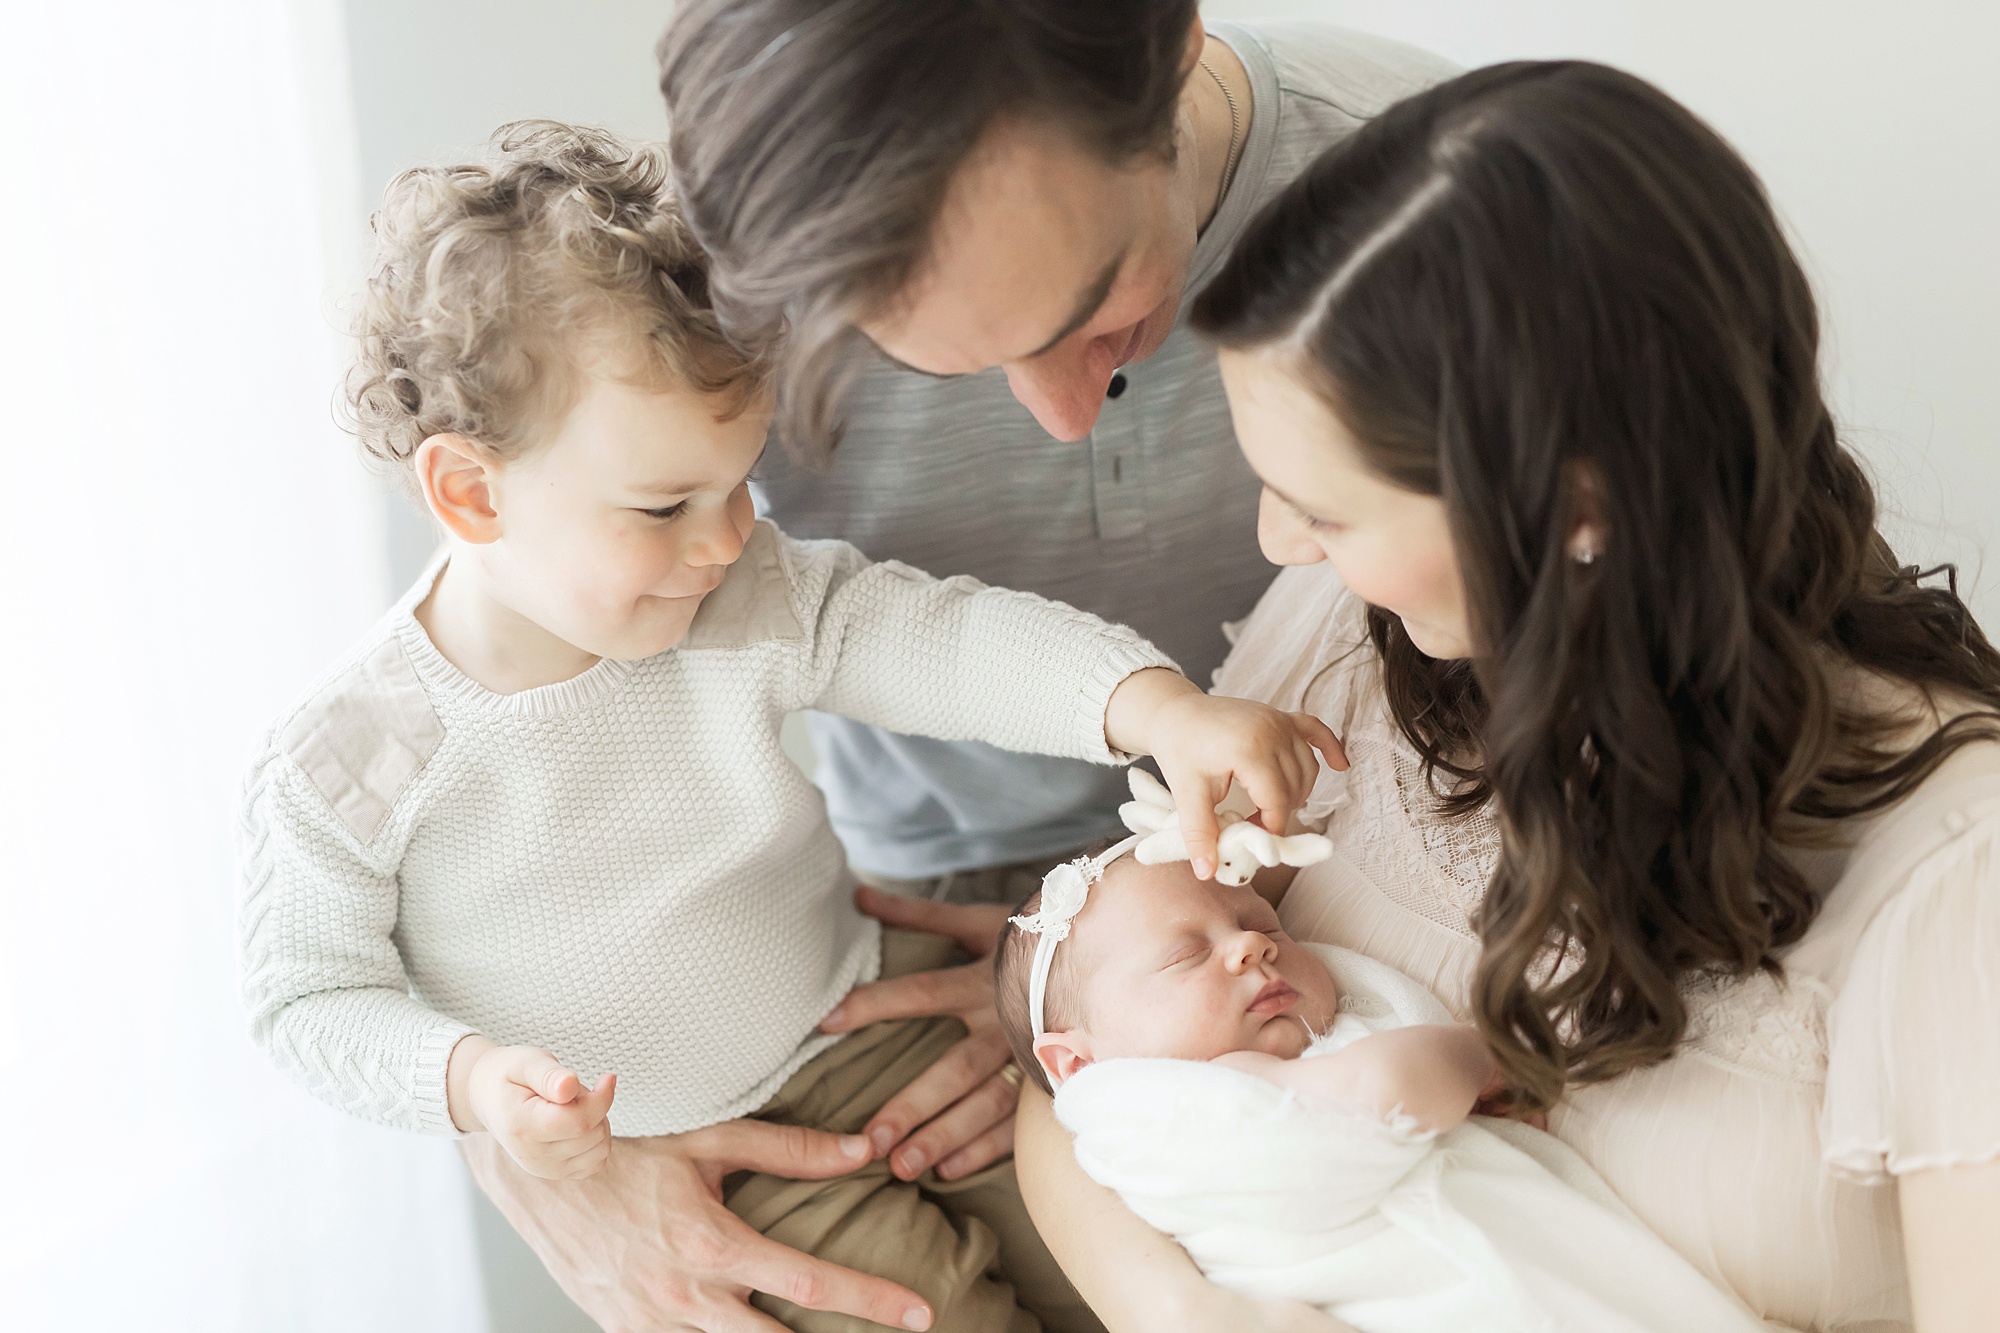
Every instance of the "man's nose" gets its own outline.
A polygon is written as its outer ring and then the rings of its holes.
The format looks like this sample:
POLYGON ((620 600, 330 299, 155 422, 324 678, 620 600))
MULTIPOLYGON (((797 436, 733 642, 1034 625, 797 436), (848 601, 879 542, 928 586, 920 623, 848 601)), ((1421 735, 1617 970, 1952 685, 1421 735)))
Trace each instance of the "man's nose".
POLYGON ((1106 390, 1115 367, 1108 339, 1095 339, 1074 349, 1058 348, 1037 358, 1008 365, 1005 370, 1013 394, 1049 434, 1062 441, 1078 441, 1088 435, 1102 409, 1106 390))

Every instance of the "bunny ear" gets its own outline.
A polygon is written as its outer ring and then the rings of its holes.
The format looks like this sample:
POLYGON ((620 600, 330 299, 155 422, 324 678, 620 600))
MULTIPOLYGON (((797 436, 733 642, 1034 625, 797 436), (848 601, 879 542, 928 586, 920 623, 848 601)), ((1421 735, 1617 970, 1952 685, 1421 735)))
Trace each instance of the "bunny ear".
POLYGON ((1176 811, 1170 806, 1163 808, 1139 801, 1131 801, 1120 806, 1119 815, 1126 828, 1135 833, 1149 834, 1176 822, 1176 811))
POLYGON ((1180 829, 1176 823, 1150 834, 1139 842, 1134 850, 1134 858, 1142 865, 1158 865, 1187 859, 1187 853, 1180 829))
POLYGON ((1306 866, 1326 861, 1332 854, 1333 848, 1330 840, 1323 835, 1303 833, 1276 840, 1276 848, 1283 864, 1294 866, 1306 866))
POLYGON ((1162 807, 1171 812, 1174 807, 1174 799, 1169 789, 1149 772, 1134 765, 1127 768, 1128 785, 1136 802, 1156 807, 1162 807))

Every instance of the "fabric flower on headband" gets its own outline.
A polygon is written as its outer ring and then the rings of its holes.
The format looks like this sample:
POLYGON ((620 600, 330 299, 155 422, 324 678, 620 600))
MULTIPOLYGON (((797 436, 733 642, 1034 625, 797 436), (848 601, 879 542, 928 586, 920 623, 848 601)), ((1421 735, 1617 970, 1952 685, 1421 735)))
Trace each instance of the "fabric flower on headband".
MULTIPOLYGON (((1089 891, 1112 862, 1130 850, 1141 864, 1152 865, 1189 859, 1173 798, 1167 787, 1143 769, 1134 766, 1126 771, 1134 800, 1120 806, 1120 818, 1133 834, 1094 857, 1081 858, 1055 867, 1044 878, 1037 912, 1010 919, 1019 930, 1038 937, 1031 968, 1028 998, 1033 1037, 1043 1037, 1046 985, 1055 950, 1070 934, 1073 921, 1086 904, 1089 891)), ((1309 833, 1279 837, 1249 820, 1256 808, 1235 786, 1216 810, 1220 829, 1215 879, 1231 886, 1246 884, 1259 868, 1279 865, 1306 866, 1330 857, 1333 847, 1325 836, 1309 833)))

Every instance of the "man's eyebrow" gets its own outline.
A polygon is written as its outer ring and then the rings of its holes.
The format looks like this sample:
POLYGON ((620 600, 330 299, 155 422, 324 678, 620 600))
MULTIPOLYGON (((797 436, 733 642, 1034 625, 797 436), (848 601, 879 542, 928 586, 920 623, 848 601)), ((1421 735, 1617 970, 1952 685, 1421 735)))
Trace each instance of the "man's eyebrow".
POLYGON ((1073 313, 1060 330, 1034 351, 1028 354, 1028 359, 1038 357, 1051 350, 1089 322, 1103 304, 1125 261, 1127 252, 1121 251, 1108 264, 1079 300, 1073 313))

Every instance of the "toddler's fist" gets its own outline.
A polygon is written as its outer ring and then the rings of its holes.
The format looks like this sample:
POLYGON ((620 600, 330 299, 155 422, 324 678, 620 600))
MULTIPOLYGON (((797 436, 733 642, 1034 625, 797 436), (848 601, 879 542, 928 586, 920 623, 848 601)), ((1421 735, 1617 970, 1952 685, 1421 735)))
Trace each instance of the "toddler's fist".
POLYGON ((525 1171, 549 1179, 578 1179, 597 1172, 608 1159, 611 1135, 607 1117, 615 1092, 616 1074, 605 1074, 594 1089, 587 1089, 580 1078, 544 1050, 525 1046, 494 1047, 479 1057, 471 1072, 470 1092, 473 1109, 480 1122, 525 1171))

